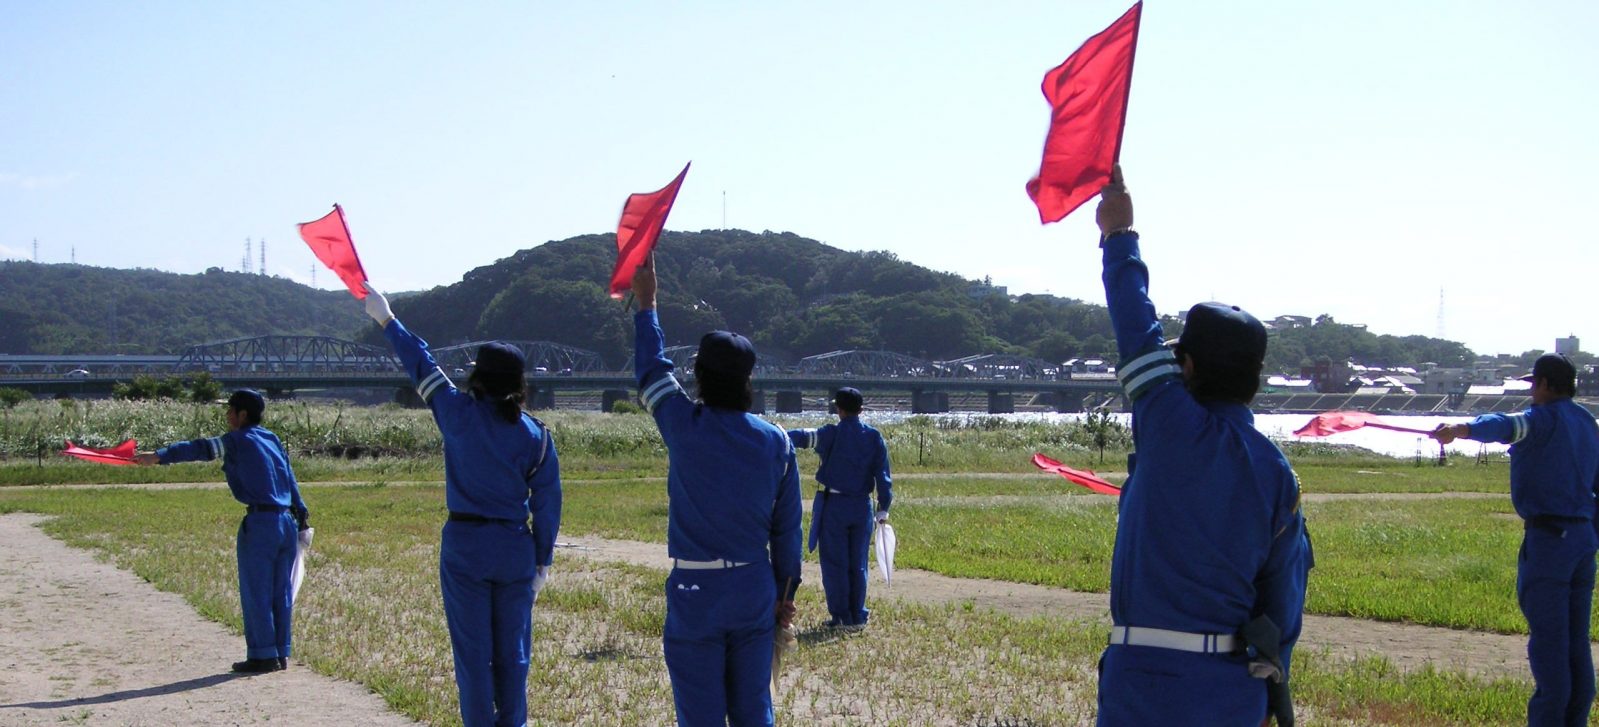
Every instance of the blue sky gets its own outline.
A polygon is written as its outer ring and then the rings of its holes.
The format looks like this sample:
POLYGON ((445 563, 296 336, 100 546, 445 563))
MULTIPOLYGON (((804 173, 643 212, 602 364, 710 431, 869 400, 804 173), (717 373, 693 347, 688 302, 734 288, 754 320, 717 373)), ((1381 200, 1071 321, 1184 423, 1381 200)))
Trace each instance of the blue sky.
MULTIPOLYGON (((455 282, 464 271, 548 240, 612 230, 626 194, 658 188, 693 160, 668 229, 722 228, 729 227, 793 232, 850 250, 889 250, 913 262, 1030 291, 1101 301, 1091 205, 1056 225, 1041 227, 1023 186, 1037 167, 1048 115, 1038 87, 1044 73, 1127 8, 1125 0, 1030 2, 729 3, 0 2, 0 257, 28 258, 37 237, 42 261, 147 267, 185 272, 239 267, 245 237, 268 240, 268 272, 308 282, 313 260, 292 227, 342 202, 369 273, 381 289, 414 289, 455 282)), ((1587 294, 1599 257, 1593 214, 1599 109, 1599 2, 1572 0, 1533 3, 1401 0, 1312 3, 1151 1, 1146 5, 1122 160, 1134 195, 1157 307, 1168 313, 1214 297, 1263 315, 1328 313, 1383 333, 1435 335, 1442 287, 1446 335, 1483 352, 1522 352, 1574 333, 1599 350, 1599 333, 1587 294)))

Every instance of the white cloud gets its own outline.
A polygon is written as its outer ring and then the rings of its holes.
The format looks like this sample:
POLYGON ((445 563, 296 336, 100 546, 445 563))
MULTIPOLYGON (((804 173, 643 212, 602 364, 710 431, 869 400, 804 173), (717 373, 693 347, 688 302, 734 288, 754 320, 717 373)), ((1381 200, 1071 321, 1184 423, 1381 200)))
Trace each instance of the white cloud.
POLYGON ((0 186, 13 187, 25 190, 37 190, 54 189, 66 186, 77 177, 77 173, 68 173, 49 175, 31 175, 0 172, 0 186))
POLYGON ((0 259, 21 260, 26 260, 31 259, 31 255, 24 251, 3 245, 0 245, 0 259))

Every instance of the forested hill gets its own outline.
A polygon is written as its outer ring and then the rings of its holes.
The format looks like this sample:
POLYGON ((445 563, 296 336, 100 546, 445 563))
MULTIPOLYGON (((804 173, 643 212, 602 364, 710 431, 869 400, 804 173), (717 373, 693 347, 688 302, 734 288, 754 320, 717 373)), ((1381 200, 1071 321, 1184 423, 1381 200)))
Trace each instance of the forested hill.
POLYGON ((145 269, 126 270, 79 265, 0 261, 0 353, 19 354, 133 353, 178 354, 191 344, 264 334, 308 334, 350 337, 366 320, 359 305, 347 292, 316 290, 282 278, 221 271, 214 268, 202 274, 178 274, 145 269))
MULTIPOLYGON (((929 359, 945 359, 979 353, 1015 353, 1057 362, 1072 358, 1115 357, 1113 335, 1104 306, 1047 295, 1008 296, 982 282, 923 268, 885 252, 851 253, 791 233, 712 230, 664 233, 657 249, 661 317, 669 345, 694 344, 705 331, 724 327, 750 335, 764 355, 784 361, 838 349, 881 349, 929 359)), ((437 346, 489 338, 547 340, 595 350, 613 367, 622 366, 631 350, 631 322, 619 303, 605 292, 616 254, 614 235, 602 234, 545 243, 469 272, 461 281, 394 302, 397 316, 437 346)), ((1378 365, 1415 365, 1423 361, 1459 366, 1473 355, 1461 344, 1418 336, 1379 336, 1324 316, 1314 325, 1275 333, 1267 369, 1296 371, 1299 365, 1322 357, 1378 365)), ((363 331, 364 340, 382 342, 375 328, 363 331)), ((1178 330, 1176 320, 1166 320, 1169 331, 1178 330)))
MULTIPOLYGON (((1103 305, 1046 295, 1008 296, 985 283, 927 269, 885 252, 852 253, 789 233, 714 230, 664 233, 657 252, 663 326, 670 345, 694 344, 705 331, 724 327, 747 334, 776 363, 843 348, 888 350, 928 359, 946 359, 980 353, 1015 353, 1057 362, 1072 358, 1115 358, 1113 334, 1103 305)), ((0 260, 0 353, 178 353, 193 343, 267 334, 319 334, 386 344, 347 292, 314 290, 285 279, 215 270, 193 275, 0 260)), ((492 338, 547 340, 596 351, 613 367, 622 367, 631 351, 631 319, 605 291, 616 255, 614 234, 596 234, 549 242, 470 271, 460 282, 392 300, 398 317, 436 346, 492 338)), ((1320 359, 1377 365, 1464 364, 1474 356, 1461 344, 1419 336, 1380 336, 1322 315, 1310 325, 1273 332, 1267 370, 1296 372, 1301 364, 1320 359)), ((1166 320, 1170 333, 1180 328, 1174 319, 1166 320)), ((1098 300, 1099 289, 1082 293, 1098 300)))

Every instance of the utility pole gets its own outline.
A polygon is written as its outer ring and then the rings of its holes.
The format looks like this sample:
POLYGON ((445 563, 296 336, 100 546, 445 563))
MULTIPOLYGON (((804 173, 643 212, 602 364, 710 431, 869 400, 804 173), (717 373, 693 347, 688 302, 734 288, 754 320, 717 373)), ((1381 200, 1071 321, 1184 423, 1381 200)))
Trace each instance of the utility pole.
POLYGON ((75 245, 72 245, 70 249, 71 250, 70 257, 71 263, 75 265, 76 264, 75 249, 75 245))
POLYGON ((263 276, 267 275, 266 254, 266 240, 263 238, 260 242, 259 246, 260 256, 260 264, 258 273, 263 276))
POLYGON ((251 261, 252 243, 251 238, 247 237, 245 241, 244 253, 241 265, 241 272, 247 274, 251 273, 251 261))
POLYGON ((722 192, 722 220, 723 224, 722 229, 725 230, 728 228, 727 223, 727 194, 724 189, 722 192))
POLYGON ((33 238, 32 248, 33 256, 33 262, 38 263, 39 259, 38 252, 38 243, 37 238, 33 238))
POLYGON ((1440 286, 1439 300, 1436 325, 1436 337, 1442 339, 1446 336, 1445 317, 1445 311, 1444 288, 1440 286))
POLYGON ((311 287, 315 289, 317 285, 316 276, 316 265, 314 262, 310 267, 310 271, 311 287))

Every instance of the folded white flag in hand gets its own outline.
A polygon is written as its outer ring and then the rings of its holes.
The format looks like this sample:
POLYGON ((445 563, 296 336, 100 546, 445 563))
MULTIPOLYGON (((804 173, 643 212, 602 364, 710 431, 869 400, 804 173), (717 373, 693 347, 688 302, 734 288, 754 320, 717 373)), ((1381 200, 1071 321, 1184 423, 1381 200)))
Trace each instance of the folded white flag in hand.
POLYGON ((291 605, 296 598, 302 583, 305 571, 305 564, 314 533, 314 528, 307 528, 298 532, 297 541, 297 553, 291 568, 291 605))
POLYGON ((896 545, 896 538, 892 526, 886 522, 878 524, 874 537, 875 549, 880 571, 886 582, 891 586, 896 545))

